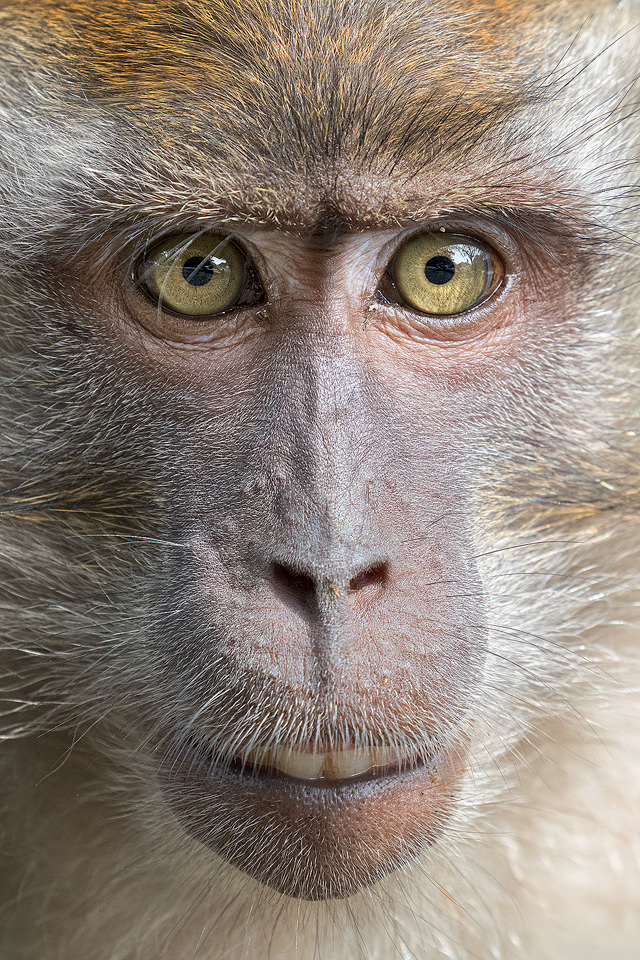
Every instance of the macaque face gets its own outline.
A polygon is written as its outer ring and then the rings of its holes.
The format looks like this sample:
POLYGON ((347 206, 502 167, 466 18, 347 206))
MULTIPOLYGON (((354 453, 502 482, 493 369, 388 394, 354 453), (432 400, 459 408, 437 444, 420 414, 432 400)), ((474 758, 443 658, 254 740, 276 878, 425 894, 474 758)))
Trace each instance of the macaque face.
MULTIPOLYGON (((69 45, 69 157, 60 158, 39 133, 34 138, 45 228, 5 266, 13 290, 29 289, 38 364, 29 367, 37 397, 22 418, 53 408, 56 420, 30 437, 52 436, 46 457, 26 445, 16 456, 16 475, 25 476, 39 456, 45 466, 24 495, 77 580, 64 607, 94 624, 78 642, 54 635, 71 715, 81 701, 99 728, 102 745, 125 741, 144 785, 187 835, 280 892, 307 900, 349 896, 400 867, 443 836, 477 745, 477 721, 494 698, 489 660, 510 661, 495 639, 495 605, 510 585, 487 583, 486 557, 510 541, 545 536, 569 503, 585 515, 602 497, 602 471, 591 452, 603 423, 583 414, 601 393, 593 347, 602 348, 590 293, 607 274, 603 216, 584 200, 583 161, 557 148, 536 154, 548 133, 547 89, 537 80, 569 44, 585 16, 581 9, 566 15, 544 57, 526 61, 526 3, 512 43, 499 44, 504 4, 485 3, 477 18, 460 17, 466 5, 444 4, 433 24, 412 18, 390 25, 376 6, 341 64, 345 25, 310 12, 305 44, 298 46, 293 13, 255 41, 249 2, 222 21, 249 39, 238 47, 198 4, 159 4, 130 29, 127 5, 115 4, 108 19, 68 3, 69 24, 47 3, 35 4, 54 35, 69 45), (392 51, 410 51, 412 82, 392 51), (109 623, 127 624, 126 644, 110 632, 109 623), (168 17, 180 56, 163 40, 168 17), (112 603, 119 619, 97 614, 112 603), (509 74, 495 80, 508 54, 509 74)), ((514 609, 511 618, 528 626, 529 609, 514 609)))
MULTIPOLYGON (((505 227, 487 217, 434 220, 405 229, 298 231, 277 229, 175 231, 129 257, 130 268, 103 285, 90 284, 91 307, 84 306, 86 268, 76 266, 69 284, 98 343, 110 344, 112 376, 135 387, 153 413, 154 429, 147 439, 167 506, 160 530, 171 547, 154 575, 151 604, 164 612, 149 639, 154 680, 162 694, 152 724, 161 788, 186 829, 238 866, 290 895, 312 898, 348 895, 414 856, 443 829, 464 765, 486 650, 485 605, 474 552, 473 502, 482 424, 495 416, 496 390, 529 355, 532 322, 522 307, 548 254, 532 245, 523 251, 505 227)), ((546 272, 550 302, 570 280, 551 262, 546 272)), ((543 336, 553 336, 556 323, 539 302, 543 336)))
POLYGON ((428 260, 467 257, 459 268, 464 292, 464 266, 480 274, 468 297, 500 297, 501 268, 490 245, 430 226, 427 231, 367 231, 310 238, 283 231, 234 232, 232 242, 206 232, 161 240, 134 267, 135 279, 108 291, 93 327, 115 344, 118 378, 135 381, 158 419, 152 443, 166 471, 161 481, 170 505, 163 536, 181 546, 167 556, 155 602, 168 610, 154 634, 156 680, 162 692, 157 731, 162 786, 188 830, 245 869, 289 894, 311 897, 346 895, 406 860, 439 833, 465 760, 470 708, 485 655, 484 609, 468 519, 473 453, 462 427, 475 414, 457 381, 473 363, 474 340, 497 335, 489 304, 441 319, 389 301, 381 291, 390 281, 389 263, 411 243, 430 238, 417 281, 409 271, 408 287, 443 299, 443 283, 431 283, 424 272, 428 260), (218 291, 206 292, 216 266, 234 298, 240 286, 224 277, 238 267, 256 302, 215 315, 178 314, 183 302, 194 311, 194 294, 215 304, 218 291), (184 278, 210 267, 197 286, 184 278), (265 825, 277 840, 264 845, 265 825), (498 271, 498 284, 484 275, 498 271))

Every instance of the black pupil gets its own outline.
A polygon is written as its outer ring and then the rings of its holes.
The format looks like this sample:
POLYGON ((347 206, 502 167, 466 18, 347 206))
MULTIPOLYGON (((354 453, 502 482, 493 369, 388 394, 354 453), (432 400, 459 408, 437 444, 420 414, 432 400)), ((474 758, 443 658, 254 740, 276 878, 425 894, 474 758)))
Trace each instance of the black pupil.
POLYGON ((425 274, 428 281, 434 284, 439 285, 447 283, 454 277, 455 271, 455 265, 450 258, 443 256, 434 256, 425 264, 425 274))
POLYGON ((195 256, 188 259, 184 264, 182 270, 182 274, 185 281, 196 287, 203 286, 210 282, 214 274, 214 266, 210 260, 206 260, 199 256, 195 256))

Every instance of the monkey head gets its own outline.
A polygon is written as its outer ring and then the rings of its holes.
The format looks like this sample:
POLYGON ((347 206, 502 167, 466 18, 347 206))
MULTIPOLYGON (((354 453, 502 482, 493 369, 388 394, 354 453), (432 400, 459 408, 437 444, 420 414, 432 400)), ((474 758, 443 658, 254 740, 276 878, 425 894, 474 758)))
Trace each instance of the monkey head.
MULTIPOLYGON (((134 31, 128 5, 113 1, 97 15, 83 3, 3 4, 3 35, 17 65, 29 34, 44 67, 27 81, 19 65, 0 82, 11 129, 2 150, 12 182, 0 221, 10 443, 6 549, 7 582, 15 594, 27 578, 39 600, 9 656, 33 730, 80 724, 87 739, 127 771, 140 808, 279 892, 305 899, 344 898, 388 874, 436 842, 490 760, 480 760, 489 734, 513 744, 528 722, 530 684, 551 682, 549 647, 535 633, 543 612, 558 634, 584 598, 556 587, 573 561, 543 545, 562 540, 566 524, 627 505, 633 488, 631 442, 621 427, 630 392, 611 389, 616 344, 603 342, 601 319, 620 263, 611 257, 614 215, 597 191, 610 144, 606 130, 587 127, 605 94, 584 98, 568 132, 566 115, 584 60, 557 66, 584 18, 584 3, 565 11, 540 63, 526 49, 534 18, 488 1, 468 18, 465 3, 439 3, 433 19, 411 0, 395 4, 293 4, 225 3, 225 13, 197 1, 139 4, 134 31), (514 555, 533 543, 527 580, 514 555), (507 697, 522 718, 502 729, 507 697), (504 17, 521 16, 516 33, 503 34, 504 17), (49 663, 46 682, 32 666, 49 663)), ((611 320, 621 329, 631 315, 625 306, 611 320)))

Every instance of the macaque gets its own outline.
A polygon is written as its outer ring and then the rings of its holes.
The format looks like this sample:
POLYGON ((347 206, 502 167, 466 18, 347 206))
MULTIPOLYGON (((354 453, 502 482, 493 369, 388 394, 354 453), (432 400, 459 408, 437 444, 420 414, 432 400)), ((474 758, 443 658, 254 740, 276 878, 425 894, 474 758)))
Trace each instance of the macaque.
POLYGON ((640 582, 639 71, 640 4, 634 0, 210 0, 0 0, 0 327, 2 444, 0 741, 2 960, 630 960, 640 955, 640 582))

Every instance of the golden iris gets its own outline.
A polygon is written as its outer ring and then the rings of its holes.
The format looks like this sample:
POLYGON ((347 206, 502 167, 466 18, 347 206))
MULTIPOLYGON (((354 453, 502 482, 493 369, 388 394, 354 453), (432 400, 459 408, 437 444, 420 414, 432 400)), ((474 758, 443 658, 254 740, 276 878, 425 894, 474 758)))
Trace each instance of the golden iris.
POLYGON ((145 258, 139 280, 161 307, 180 315, 203 317, 222 313, 230 309, 237 303, 244 289, 246 276, 246 259, 244 254, 229 238, 210 234, 193 235, 187 234, 175 234, 165 238, 151 249, 145 258))
POLYGON ((396 289, 407 305, 424 314, 443 316, 464 313, 481 302, 492 288, 493 271, 491 254, 483 244, 473 238, 436 232, 428 232, 411 237, 400 249, 392 262, 392 275, 396 289))

